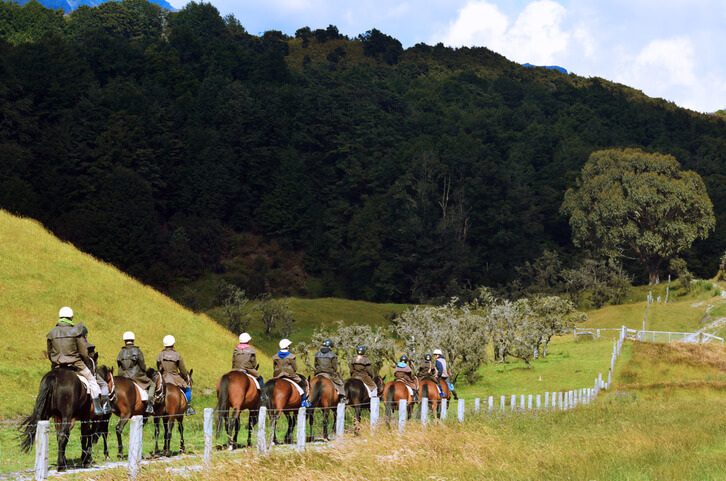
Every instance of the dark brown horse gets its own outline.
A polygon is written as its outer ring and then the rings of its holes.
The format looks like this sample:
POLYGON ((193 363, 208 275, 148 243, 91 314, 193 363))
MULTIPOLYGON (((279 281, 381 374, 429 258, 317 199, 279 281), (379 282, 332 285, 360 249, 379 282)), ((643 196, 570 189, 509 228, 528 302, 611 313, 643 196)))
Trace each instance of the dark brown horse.
POLYGON ((223 420, 227 436, 227 445, 229 451, 238 447, 237 439, 240 428, 240 416, 242 411, 249 410, 247 446, 251 446, 252 431, 258 420, 260 401, 260 391, 253 380, 244 371, 230 371, 222 376, 217 386, 217 392, 218 402, 215 409, 217 419, 215 424, 217 436, 221 430, 221 424, 223 420))
MULTIPOLYGON (((354 407, 354 417, 357 424, 360 426, 362 410, 365 409, 370 410, 370 397, 369 392, 365 384, 362 380, 354 378, 350 378, 345 381, 344 386, 348 405, 354 407)), ((378 396, 381 396, 383 389, 384 379, 379 376, 374 376, 372 381, 376 384, 378 396)))
MULTIPOLYGON (((134 381, 129 378, 117 376, 113 376, 113 383, 116 395, 116 401, 114 404, 114 413, 120 418, 116 426, 116 430, 118 445, 118 458, 123 458, 123 447, 122 434, 125 426, 133 416, 140 415, 144 415, 144 423, 147 421, 146 402, 153 402, 153 400, 143 401, 134 381)), ((152 382, 157 382, 157 390, 160 377, 150 369, 152 382)))
POLYGON ((397 411, 399 407, 398 405, 400 400, 405 399, 409 419, 411 416, 414 404, 414 399, 405 383, 400 380, 392 380, 385 384, 383 391, 383 397, 386 407, 386 412, 387 422, 389 422, 393 411, 397 411))
POLYGON ((23 420, 21 427, 22 433, 21 449, 25 452, 29 451, 35 441, 37 422, 54 418, 58 443, 57 470, 61 472, 67 470, 66 448, 71 430, 76 420, 81 422, 81 431, 82 463, 85 468, 92 464, 93 423, 86 422, 93 418, 93 410, 90 396, 74 370, 61 367, 53 370, 45 374, 40 383, 39 391, 32 414, 23 420))
MULTIPOLYGON (((180 436, 180 454, 185 453, 184 432, 183 421, 188 402, 184 393, 180 387, 170 383, 164 383, 164 396, 162 401, 154 403, 154 422, 155 448, 154 453, 159 455, 158 440, 160 428, 159 423, 161 419, 164 427, 164 448, 163 455, 168 457, 171 456, 170 444, 175 421, 178 425, 178 429, 180 436)), ((188 371, 190 388, 192 385, 192 379, 193 369, 188 371)))
POLYGON ((430 378, 423 378, 419 383, 420 399, 429 398, 429 407, 432 412, 436 413, 436 417, 440 418, 441 412, 441 400, 443 399, 450 400, 450 394, 445 382, 441 381, 441 385, 443 392, 443 397, 436 382, 430 378))
MULTIPOLYGON (((93 443, 95 444, 99 438, 103 438, 103 443, 104 455, 107 460, 110 459, 107 440, 109 430, 110 418, 113 413, 109 413, 99 417, 97 417, 96 428, 94 431, 93 443)), ((106 366, 102 365, 97 367, 97 374, 108 383, 109 397, 112 403, 115 401, 115 392, 113 378, 113 368, 109 368, 106 366)))
POLYGON ((271 421, 270 425, 273 433, 272 444, 277 444, 276 431, 277 420, 283 413, 287 419, 287 430, 284 439, 284 443, 292 443, 292 434, 297 422, 297 411, 301 405, 302 398, 297 388, 289 381, 285 379, 271 379, 265 383, 262 397, 264 405, 267 407, 269 417, 271 421))
POLYGON ((322 411, 323 425, 323 441, 329 441, 328 428, 330 414, 332 411, 333 417, 333 424, 335 425, 337 414, 336 407, 339 400, 339 396, 332 381, 328 377, 322 376, 316 376, 310 382, 310 392, 312 393, 310 399, 310 410, 308 414, 309 432, 307 439, 312 443, 314 435, 313 430, 315 409, 319 409, 322 411))

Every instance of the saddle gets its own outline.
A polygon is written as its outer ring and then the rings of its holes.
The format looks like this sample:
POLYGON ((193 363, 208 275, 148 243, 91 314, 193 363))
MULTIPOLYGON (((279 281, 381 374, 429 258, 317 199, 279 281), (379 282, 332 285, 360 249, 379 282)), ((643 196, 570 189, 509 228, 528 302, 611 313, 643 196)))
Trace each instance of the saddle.
POLYGON ((303 389, 298 383, 291 379, 284 377, 280 378, 278 378, 284 380, 292 384, 297 390, 301 397, 304 397, 305 393, 303 389))
POLYGON ((395 379, 395 382, 400 382, 404 384, 408 391, 410 396, 413 398, 414 397, 414 393, 412 388, 402 379, 395 379))
POLYGON ((261 390, 261 386, 259 384, 258 380, 247 372, 248 371, 243 371, 249 378, 254 384, 258 390, 258 391, 261 390))
POLYGON ((86 391, 86 392, 89 396, 91 394, 90 387, 88 380, 80 374, 76 372, 76 374, 78 378, 85 387, 86 391))

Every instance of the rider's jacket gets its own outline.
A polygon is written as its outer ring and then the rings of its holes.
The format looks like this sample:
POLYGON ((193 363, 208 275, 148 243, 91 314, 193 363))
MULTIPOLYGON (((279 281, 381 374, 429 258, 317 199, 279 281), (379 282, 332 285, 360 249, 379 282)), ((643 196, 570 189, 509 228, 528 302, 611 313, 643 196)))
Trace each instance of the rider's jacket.
POLYGON ((256 350, 249 346, 250 345, 240 343, 240 344, 236 346, 233 355, 233 359, 232 370, 243 370, 256 378, 260 376, 260 374, 256 368, 257 364, 256 355, 256 350))
POLYGON ((329 347, 322 347, 319 352, 315 354, 315 374, 324 373, 334 375, 338 374, 338 360, 336 356, 329 347))
POLYGON ((184 364, 182 356, 171 347, 166 347, 156 358, 157 367, 162 375, 164 382, 173 384, 183 389, 189 387, 189 376, 184 364))
POLYGON ((437 375, 435 363, 428 361, 424 361, 420 364, 417 375, 420 378, 430 377, 428 378, 436 379, 437 375))
POLYGON ((297 373, 297 365, 295 355, 287 351, 282 351, 282 350, 273 356, 273 378, 277 379, 285 377, 293 380, 301 383, 302 379, 297 373))
POLYGON ((119 376, 125 377, 133 379, 146 377, 146 367, 143 354, 137 346, 133 345, 125 345, 122 348, 117 358, 117 363, 119 368, 118 373, 119 376))
POLYGON ((48 357, 54 367, 65 364, 69 365, 81 361, 85 363, 88 358, 88 352, 82 337, 82 322, 74 326, 70 324, 59 322, 47 335, 47 347, 48 357))

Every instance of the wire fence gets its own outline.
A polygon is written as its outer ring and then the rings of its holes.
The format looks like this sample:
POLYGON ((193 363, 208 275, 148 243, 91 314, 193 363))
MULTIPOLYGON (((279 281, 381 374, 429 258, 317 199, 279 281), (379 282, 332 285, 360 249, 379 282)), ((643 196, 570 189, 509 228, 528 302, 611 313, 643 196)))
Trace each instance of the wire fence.
MULTIPOLYGON (((363 405, 339 404, 328 411, 327 424, 322 409, 301 408, 284 410, 276 422, 264 406, 260 408, 258 423, 252 427, 250 446, 245 448, 251 453, 268 455, 279 449, 305 450, 308 446, 335 440, 343 436, 357 434, 365 424, 374 430, 386 427, 405 431, 407 423, 463 422, 471 416, 549 410, 567 410, 591 403, 601 389, 610 387, 615 361, 620 354, 626 331, 624 327, 614 342, 610 368, 605 380, 601 373, 591 386, 570 390, 529 395, 490 396, 450 402, 442 400, 434 411, 434 402, 425 398, 411 405, 405 400, 388 404, 378 397, 363 405), (355 419, 355 407, 362 407, 361 421, 355 419)), ((150 417, 134 416, 124 429, 119 443, 116 431, 119 420, 115 418, 104 426, 97 424, 92 427, 108 431, 106 440, 109 459, 104 456, 104 439, 100 432, 93 448, 95 464, 101 467, 126 467, 130 476, 136 475, 143 464, 168 459, 181 460, 200 469, 222 456, 226 456, 229 448, 225 424, 218 421, 230 412, 206 408, 203 413, 183 418, 183 442, 178 422, 170 416, 150 417), (164 422, 172 428, 169 445, 165 447, 164 422)), ((0 424, 0 478, 17 477, 44 479, 58 469, 56 427, 53 421, 42 421, 31 427, 37 432, 35 446, 28 454, 21 451, 21 424, 0 424)), ((76 423, 67 439, 66 454, 67 468, 77 470, 84 468, 80 423, 76 423)), ((238 446, 247 446, 249 411, 244 411, 239 418, 238 446)))

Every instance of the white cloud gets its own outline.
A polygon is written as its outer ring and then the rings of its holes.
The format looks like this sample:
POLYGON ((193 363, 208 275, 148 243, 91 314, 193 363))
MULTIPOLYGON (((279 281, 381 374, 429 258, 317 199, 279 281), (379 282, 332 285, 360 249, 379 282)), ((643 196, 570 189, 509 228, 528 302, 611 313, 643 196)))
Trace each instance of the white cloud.
POLYGON ((453 46, 485 46, 504 55, 513 60, 520 62, 529 62, 537 64, 547 64, 553 62, 557 54, 566 50, 572 34, 563 30, 561 25, 568 11, 560 4, 551 0, 540 0, 529 3, 512 23, 508 17, 500 11, 497 6, 484 0, 470 2, 459 11, 458 18, 450 24, 443 37, 446 44, 453 46))

